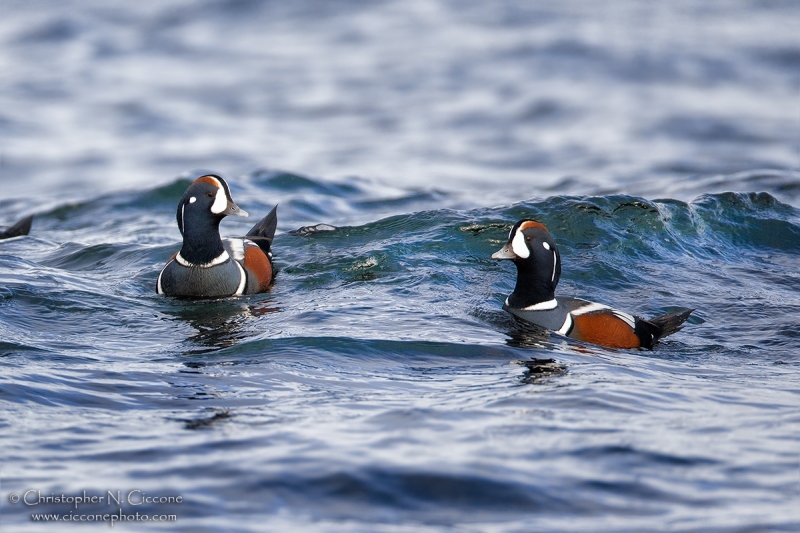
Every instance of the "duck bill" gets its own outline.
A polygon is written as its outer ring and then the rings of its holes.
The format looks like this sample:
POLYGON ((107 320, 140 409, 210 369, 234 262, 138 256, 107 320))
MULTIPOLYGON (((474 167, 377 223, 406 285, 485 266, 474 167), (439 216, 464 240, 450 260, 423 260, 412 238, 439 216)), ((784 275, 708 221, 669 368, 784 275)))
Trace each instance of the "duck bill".
POLYGON ((502 260, 506 259, 509 260, 513 260, 518 257, 511 249, 508 244, 496 252, 491 256, 493 259, 502 260))
POLYGON ((235 216, 248 217, 249 215, 247 212, 240 208, 233 202, 229 201, 225 210, 220 214, 225 215, 230 215, 235 216))

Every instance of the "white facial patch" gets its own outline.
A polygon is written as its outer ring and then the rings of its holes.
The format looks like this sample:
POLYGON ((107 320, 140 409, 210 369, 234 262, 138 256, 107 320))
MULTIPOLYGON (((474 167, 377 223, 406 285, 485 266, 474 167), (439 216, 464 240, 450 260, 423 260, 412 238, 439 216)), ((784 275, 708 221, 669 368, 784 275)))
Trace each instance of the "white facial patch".
POLYGON ((218 187, 214 203, 209 210, 215 214, 219 214, 223 212, 227 208, 228 202, 225 193, 224 189, 218 187))
POLYGON ((546 250, 550 250, 550 246, 547 242, 543 242, 543 248, 546 250))
POLYGON ((190 197, 189 202, 191 204, 196 202, 196 197, 190 197))
POLYGON ((524 259, 530 257, 530 251, 527 246, 525 241, 525 237, 521 230, 517 230, 511 244, 512 251, 519 257, 524 259))

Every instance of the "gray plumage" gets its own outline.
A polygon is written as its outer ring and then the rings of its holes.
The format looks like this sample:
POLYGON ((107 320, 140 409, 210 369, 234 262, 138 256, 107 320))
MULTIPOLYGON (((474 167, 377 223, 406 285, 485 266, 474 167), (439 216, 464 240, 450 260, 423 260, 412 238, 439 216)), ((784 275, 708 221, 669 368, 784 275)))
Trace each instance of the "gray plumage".
POLYGON ((552 309, 538 310, 527 310, 511 307, 506 303, 504 303, 503 309, 515 316, 529 322, 550 330, 557 331, 561 329, 566 322, 568 314, 580 308, 591 304, 591 302, 581 299, 565 297, 559 297, 555 298, 557 303, 556 307, 552 309))
MULTIPOLYGON (((176 259, 172 259, 164 268, 159 277, 158 284, 159 292, 165 294, 178 294, 189 297, 226 297, 235 294, 241 282, 242 273, 240 267, 235 263, 233 250, 230 245, 230 241, 225 241, 224 246, 229 255, 229 259, 221 264, 209 267, 181 265, 176 259)), ((245 292, 256 292, 258 284, 257 280, 249 280, 245 292)))

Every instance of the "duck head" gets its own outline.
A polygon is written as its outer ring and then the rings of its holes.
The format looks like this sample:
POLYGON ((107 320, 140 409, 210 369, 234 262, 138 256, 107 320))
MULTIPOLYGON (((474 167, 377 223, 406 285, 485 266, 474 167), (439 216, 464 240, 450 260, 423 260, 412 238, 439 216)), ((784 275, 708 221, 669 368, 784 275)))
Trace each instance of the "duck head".
POLYGON ((509 297, 506 303, 512 307, 521 308, 555 299, 555 290, 561 274, 561 265, 560 254, 553 238, 545 226, 537 221, 526 219, 517 222, 510 230, 507 243, 491 257, 500 260, 511 260, 516 266, 518 271, 517 282, 513 293, 509 297))

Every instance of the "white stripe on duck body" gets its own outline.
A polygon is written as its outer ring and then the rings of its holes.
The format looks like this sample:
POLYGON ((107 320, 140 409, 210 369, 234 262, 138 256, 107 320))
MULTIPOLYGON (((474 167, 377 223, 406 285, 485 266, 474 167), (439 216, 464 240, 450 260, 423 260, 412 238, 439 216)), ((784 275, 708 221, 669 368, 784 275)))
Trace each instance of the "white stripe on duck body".
POLYGON ((271 245, 277 225, 277 206, 242 238, 221 239, 218 226, 224 217, 230 215, 248 217, 247 213, 234 203, 228 185, 222 177, 215 175, 206 175, 196 179, 187 189, 179 202, 176 216, 179 229, 183 237, 183 244, 179 252, 172 257, 159 275, 157 283, 157 293, 166 295, 205 298, 223 297, 262 292, 267 290, 273 278, 271 245))
POLYGON ((506 245, 491 256, 496 259, 513 260, 518 272, 515 289, 505 302, 503 308, 518 318, 575 339, 612 348, 652 348, 658 340, 678 331, 693 310, 685 310, 671 313, 649 320, 614 309, 606 305, 576 298, 556 297, 555 292, 561 273, 561 259, 556 243, 544 224, 531 220, 521 220, 512 227, 506 245))

